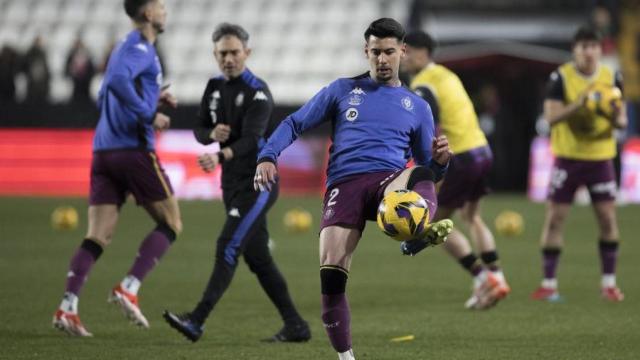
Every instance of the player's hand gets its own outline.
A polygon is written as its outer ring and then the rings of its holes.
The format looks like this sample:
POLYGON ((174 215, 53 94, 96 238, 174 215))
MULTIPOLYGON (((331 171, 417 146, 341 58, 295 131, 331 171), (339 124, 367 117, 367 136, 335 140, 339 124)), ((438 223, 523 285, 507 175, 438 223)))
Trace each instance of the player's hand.
POLYGON ((158 112, 155 116, 153 123, 154 130, 155 129, 159 131, 163 131, 167 130, 170 126, 170 117, 162 113, 158 112))
POLYGON ((230 135, 231 129, 229 125, 223 124, 217 124, 211 132, 210 134, 210 138, 215 141, 218 142, 223 142, 227 141, 230 135))
POLYGON ((204 154, 199 156, 198 159, 198 163, 202 170, 208 173, 214 171, 217 166, 219 162, 219 159, 217 154, 210 154, 206 153, 204 154))
POLYGON ((160 95, 158 102, 158 105, 161 106, 165 105, 175 109, 176 107, 177 109, 178 102, 177 98, 167 90, 163 90, 160 95))
POLYGON ((256 172, 254 179, 254 189, 257 191, 271 191, 272 185, 276 183, 277 175, 277 169, 275 164, 269 161, 259 163, 257 167, 256 172))
POLYGON ((450 159, 453 154, 449 147, 449 145, 447 137, 443 135, 433 139, 432 146, 432 156, 435 161, 439 164, 443 166, 447 165, 450 159))
POLYGON ((576 106, 581 107, 582 107, 586 106, 587 102, 588 99, 591 93, 591 92, 595 86, 595 83, 590 83, 587 87, 583 92, 579 94, 578 98, 576 100, 576 106))

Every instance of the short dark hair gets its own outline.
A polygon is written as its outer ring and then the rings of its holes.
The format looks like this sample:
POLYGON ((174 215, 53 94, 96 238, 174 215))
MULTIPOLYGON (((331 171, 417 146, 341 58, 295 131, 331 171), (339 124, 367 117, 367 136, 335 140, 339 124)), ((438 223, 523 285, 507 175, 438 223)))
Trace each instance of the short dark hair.
POLYGON ((249 39, 249 35, 247 31, 239 25, 225 22, 217 26, 212 35, 212 40, 214 43, 221 39, 222 37, 227 36, 234 36, 238 38, 243 44, 245 47, 247 44, 249 39))
POLYGON ((435 50, 437 47, 437 41, 434 39, 427 33, 423 31, 413 31, 406 35, 405 39, 405 43, 410 46, 415 48, 426 49, 429 53, 429 55, 433 55, 435 50))
POLYGON ((405 35, 405 31, 403 27, 400 23, 395 20, 391 18, 381 18, 372 22, 366 30, 364 34, 365 41, 368 41, 370 36, 372 35, 378 38, 386 38, 391 37, 395 38, 399 41, 404 41, 405 35))
POLYGON ((590 41, 601 42, 602 38, 601 34, 598 30, 591 26, 586 25, 579 28, 576 32, 573 37, 573 45, 575 46, 578 42, 583 41, 590 41))
POLYGON ((133 20, 139 19, 140 13, 140 9, 148 3, 153 1, 155 0, 124 0, 124 7, 125 11, 130 18, 135 19, 133 20))

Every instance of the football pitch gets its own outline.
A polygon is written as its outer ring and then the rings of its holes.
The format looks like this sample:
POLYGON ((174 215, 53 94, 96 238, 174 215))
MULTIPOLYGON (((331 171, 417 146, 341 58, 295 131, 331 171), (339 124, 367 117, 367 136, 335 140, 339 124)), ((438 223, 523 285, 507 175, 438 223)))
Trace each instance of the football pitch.
MULTIPOLYGON (((225 216, 221 202, 181 202, 185 231, 154 272, 149 275, 141 290, 141 306, 152 326, 147 332, 129 325, 115 307, 106 303, 107 293, 127 272, 141 240, 153 226, 142 210, 130 204, 125 206, 113 242, 95 267, 81 295, 80 312, 83 322, 95 337, 88 339, 71 338, 51 328, 51 318, 62 296, 69 258, 83 237, 86 227, 86 199, 0 198, 0 359, 337 359, 320 322, 320 309, 317 229, 320 198, 281 198, 269 215, 271 236, 275 243, 273 253, 299 309, 311 326, 314 338, 307 344, 268 344, 258 341, 275 333, 282 326, 279 317, 247 266, 242 262, 229 289, 207 322, 203 338, 193 345, 164 323, 161 317, 162 310, 189 311, 198 300, 211 272, 215 241, 225 216), (314 215, 314 229, 304 234, 288 234, 282 226, 283 212, 295 206, 303 206, 314 215), (72 205, 80 211, 80 226, 74 231, 60 232, 52 230, 48 219, 55 206, 72 205)), ((508 298, 491 311, 473 312, 462 307, 470 292, 471 278, 440 249, 429 249, 412 258, 400 256, 399 244, 387 238, 370 222, 355 255, 347 288, 352 311, 352 334, 357 359, 492 359, 584 359, 605 360, 640 359, 640 268, 637 261, 640 255, 640 210, 637 205, 618 208, 623 243, 619 259, 618 281, 627 298, 620 304, 605 303, 599 296, 600 275, 595 220, 589 207, 575 207, 569 217, 566 234, 566 246, 559 268, 559 283, 564 302, 554 304, 528 300, 540 279, 540 259, 538 242, 545 206, 530 203, 522 196, 495 195, 488 198, 483 208, 485 218, 491 222, 502 209, 514 209, 525 217, 524 235, 513 238, 496 237, 503 266, 513 291, 508 298), (414 335, 413 341, 391 342, 391 338, 414 335)))

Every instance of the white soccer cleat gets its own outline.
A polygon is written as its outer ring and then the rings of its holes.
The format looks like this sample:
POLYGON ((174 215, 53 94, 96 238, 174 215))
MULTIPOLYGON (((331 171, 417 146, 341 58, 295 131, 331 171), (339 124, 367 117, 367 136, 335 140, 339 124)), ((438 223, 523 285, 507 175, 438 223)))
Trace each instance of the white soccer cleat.
POLYGON ((119 285, 114 287, 109 295, 108 300, 109 303, 113 303, 119 306, 125 316, 134 324, 146 329, 150 327, 148 321, 141 311, 138 305, 138 299, 137 295, 132 294, 126 291, 119 285))
POLYGON ((88 337, 92 337, 94 335, 92 333, 88 332, 80 320, 79 316, 74 313, 64 311, 59 309, 54 315, 52 323, 53 327, 59 330, 63 331, 72 336, 88 337))

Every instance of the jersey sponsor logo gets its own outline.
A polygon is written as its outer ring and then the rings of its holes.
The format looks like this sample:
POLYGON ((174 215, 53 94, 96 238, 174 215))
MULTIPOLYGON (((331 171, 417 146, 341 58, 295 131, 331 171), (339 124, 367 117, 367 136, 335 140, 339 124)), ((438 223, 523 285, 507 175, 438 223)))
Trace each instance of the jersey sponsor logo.
POLYGON ((349 98, 348 104, 353 106, 357 106, 362 104, 364 100, 362 96, 355 94, 349 98))
POLYGON ((403 106, 406 110, 411 111, 414 109, 414 105, 410 97, 407 96, 402 99, 401 102, 403 106))
POLYGON ((266 101, 269 99, 263 91, 257 91, 253 99, 253 100, 257 100, 266 101))
POLYGON ((345 112, 345 116, 346 120, 352 122, 356 120, 359 114, 357 109, 355 108, 350 108, 345 112))
POLYGON ((241 216, 238 208, 232 208, 228 213, 229 216, 231 217, 235 217, 240 218, 241 216))
POLYGON ((141 43, 135 45, 135 48, 140 50, 146 53, 148 53, 148 49, 146 45, 141 43))
POLYGON ((366 95, 366 93, 359 87, 354 87, 350 92, 350 94, 361 95, 366 95))
POLYGON ((244 93, 242 92, 240 92, 237 96, 235 100, 235 106, 238 107, 242 106, 244 101, 244 93))

